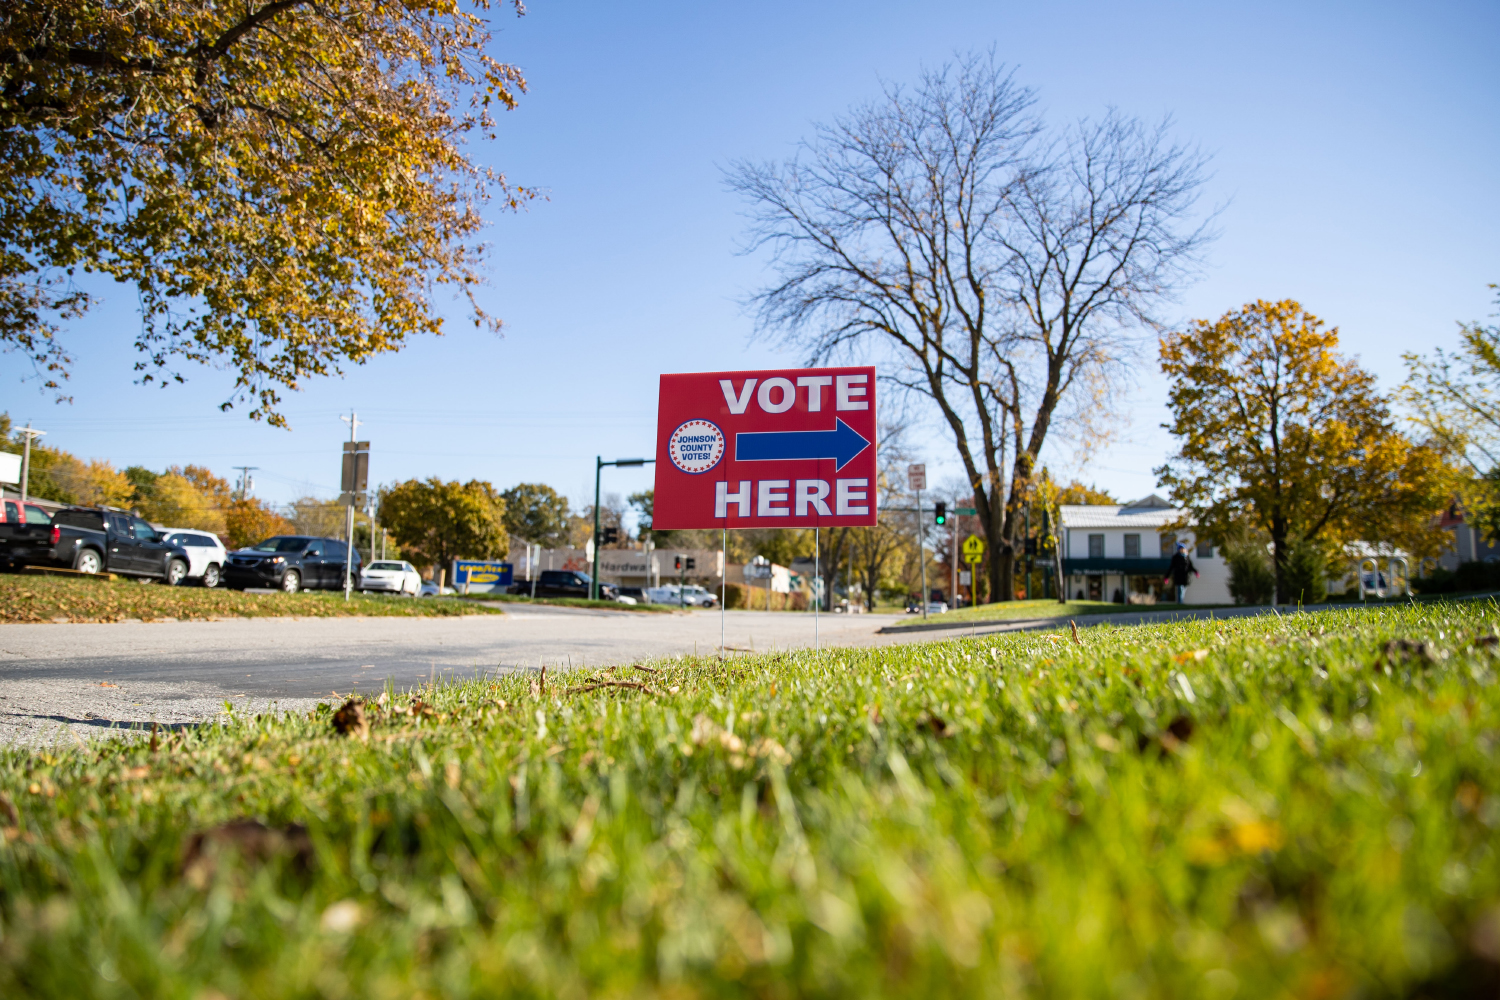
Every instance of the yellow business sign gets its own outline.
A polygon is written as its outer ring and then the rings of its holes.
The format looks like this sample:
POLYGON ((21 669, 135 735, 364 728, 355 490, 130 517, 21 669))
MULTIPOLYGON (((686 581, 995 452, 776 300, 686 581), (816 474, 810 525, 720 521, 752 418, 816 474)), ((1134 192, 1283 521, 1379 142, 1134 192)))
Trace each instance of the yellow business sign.
POLYGON ((983 562, 986 546, 982 537, 975 535, 969 535, 964 540, 961 547, 965 564, 977 564, 983 562))

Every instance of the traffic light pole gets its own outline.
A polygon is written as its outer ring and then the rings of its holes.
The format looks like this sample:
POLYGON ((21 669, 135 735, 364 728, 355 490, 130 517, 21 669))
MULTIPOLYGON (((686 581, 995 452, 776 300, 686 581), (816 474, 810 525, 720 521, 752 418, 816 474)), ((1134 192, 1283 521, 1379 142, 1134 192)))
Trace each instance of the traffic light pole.
POLYGON ((606 466, 627 467, 639 467, 649 464, 654 464, 656 460, 636 459, 623 459, 606 462, 602 461, 602 456, 596 456, 596 485, 593 512, 594 516, 593 531, 593 554, 590 587, 590 599, 597 600, 599 595, 598 575, 599 571, 600 533, 600 496, 602 468, 606 466))

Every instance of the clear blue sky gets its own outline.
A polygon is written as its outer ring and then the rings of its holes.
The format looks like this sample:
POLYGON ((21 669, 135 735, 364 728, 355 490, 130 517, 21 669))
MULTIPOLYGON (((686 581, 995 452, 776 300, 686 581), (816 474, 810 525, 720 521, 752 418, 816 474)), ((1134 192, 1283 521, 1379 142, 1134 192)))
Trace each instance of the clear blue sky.
MULTIPOLYGON (((494 53, 524 68, 532 91, 477 156, 550 196, 520 217, 496 213, 490 308, 507 322, 500 338, 454 322, 450 333, 310 386, 287 401, 291 433, 217 412, 231 379, 207 368, 168 390, 132 385, 134 294, 105 287, 106 303, 68 335, 79 361, 70 387, 75 403, 58 406, 19 379, 27 373, 14 354, 0 356, 0 407, 51 432, 47 442, 121 466, 199 463, 230 477, 232 465, 257 465, 257 495, 276 501, 336 493, 342 413, 357 407, 372 449, 372 477, 383 482, 415 476, 549 482, 581 503, 591 500, 593 458, 651 454, 657 373, 797 364, 797 357, 757 341, 740 301, 766 278, 763 260, 735 255, 742 208, 723 188, 721 167, 736 157, 780 158, 818 122, 877 92, 880 78, 903 82, 961 49, 994 47, 1055 121, 1098 113, 1108 105, 1150 119, 1174 115, 1179 139, 1199 144, 1214 157, 1206 202, 1225 205, 1207 275, 1166 312, 1174 320, 1215 316, 1250 299, 1293 297, 1341 329, 1345 346, 1391 386, 1401 377, 1400 352, 1455 342, 1455 323, 1493 312, 1487 282, 1500 281, 1500 169, 1500 4, 1311 4, 863 2, 627 5, 534 0, 524 18, 497 13, 494 53)), ((1164 388, 1146 352, 1133 393, 1117 413, 1123 439, 1082 473, 1123 498, 1148 492, 1171 441, 1162 432, 1164 388)), ((939 482, 956 472, 951 445, 935 425, 912 436, 939 482)), ((650 471, 607 470, 606 489, 624 493, 649 485, 650 471)), ((1047 459, 1065 469, 1073 457, 1057 451, 1047 459)))

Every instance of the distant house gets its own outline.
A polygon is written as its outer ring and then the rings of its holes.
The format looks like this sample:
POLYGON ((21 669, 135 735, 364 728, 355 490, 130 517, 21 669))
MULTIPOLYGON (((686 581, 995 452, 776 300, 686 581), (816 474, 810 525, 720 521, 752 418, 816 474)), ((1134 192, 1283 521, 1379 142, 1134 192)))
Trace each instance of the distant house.
POLYGON ((1178 541, 1186 542, 1199 577, 1190 577, 1184 600, 1191 604, 1230 604, 1228 566, 1211 540, 1197 540, 1191 530, 1171 527, 1186 520, 1186 512, 1154 494, 1122 505, 1061 505, 1059 511, 1062 533, 1062 574, 1067 598, 1145 604, 1175 600, 1175 596, 1163 582, 1178 541))
POLYGON ((1455 501, 1440 519, 1440 526, 1453 533, 1453 543, 1438 559, 1438 564, 1445 570, 1453 571, 1463 562, 1487 562, 1500 559, 1500 547, 1487 542, 1479 530, 1467 523, 1462 507, 1455 501))

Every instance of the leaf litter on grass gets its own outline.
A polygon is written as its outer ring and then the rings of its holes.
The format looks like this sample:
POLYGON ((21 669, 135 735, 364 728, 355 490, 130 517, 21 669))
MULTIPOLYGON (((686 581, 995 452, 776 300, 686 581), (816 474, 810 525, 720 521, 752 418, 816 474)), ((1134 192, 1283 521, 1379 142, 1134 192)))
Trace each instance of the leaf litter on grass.
POLYGON ((42 623, 207 620, 218 618, 299 616, 308 617, 380 616, 421 617, 503 613, 498 609, 443 599, 417 599, 383 595, 354 595, 346 602, 342 592, 321 592, 253 594, 221 588, 145 586, 131 580, 114 581, 23 576, 16 574, 0 574, 0 623, 42 623))
POLYGON ((1479 995, 1500 971, 1500 767, 1500 714, 1494 646, 1496 607, 1470 603, 1079 631, 1076 643, 1027 633, 899 647, 656 661, 626 686, 619 670, 575 671, 563 682, 518 674, 397 692, 295 715, 225 715, 219 723, 134 743, 0 758, 0 962, 0 993, 90 996, 106 961, 120 986, 155 995, 699 995, 1075 995, 1202 996, 1479 995))

